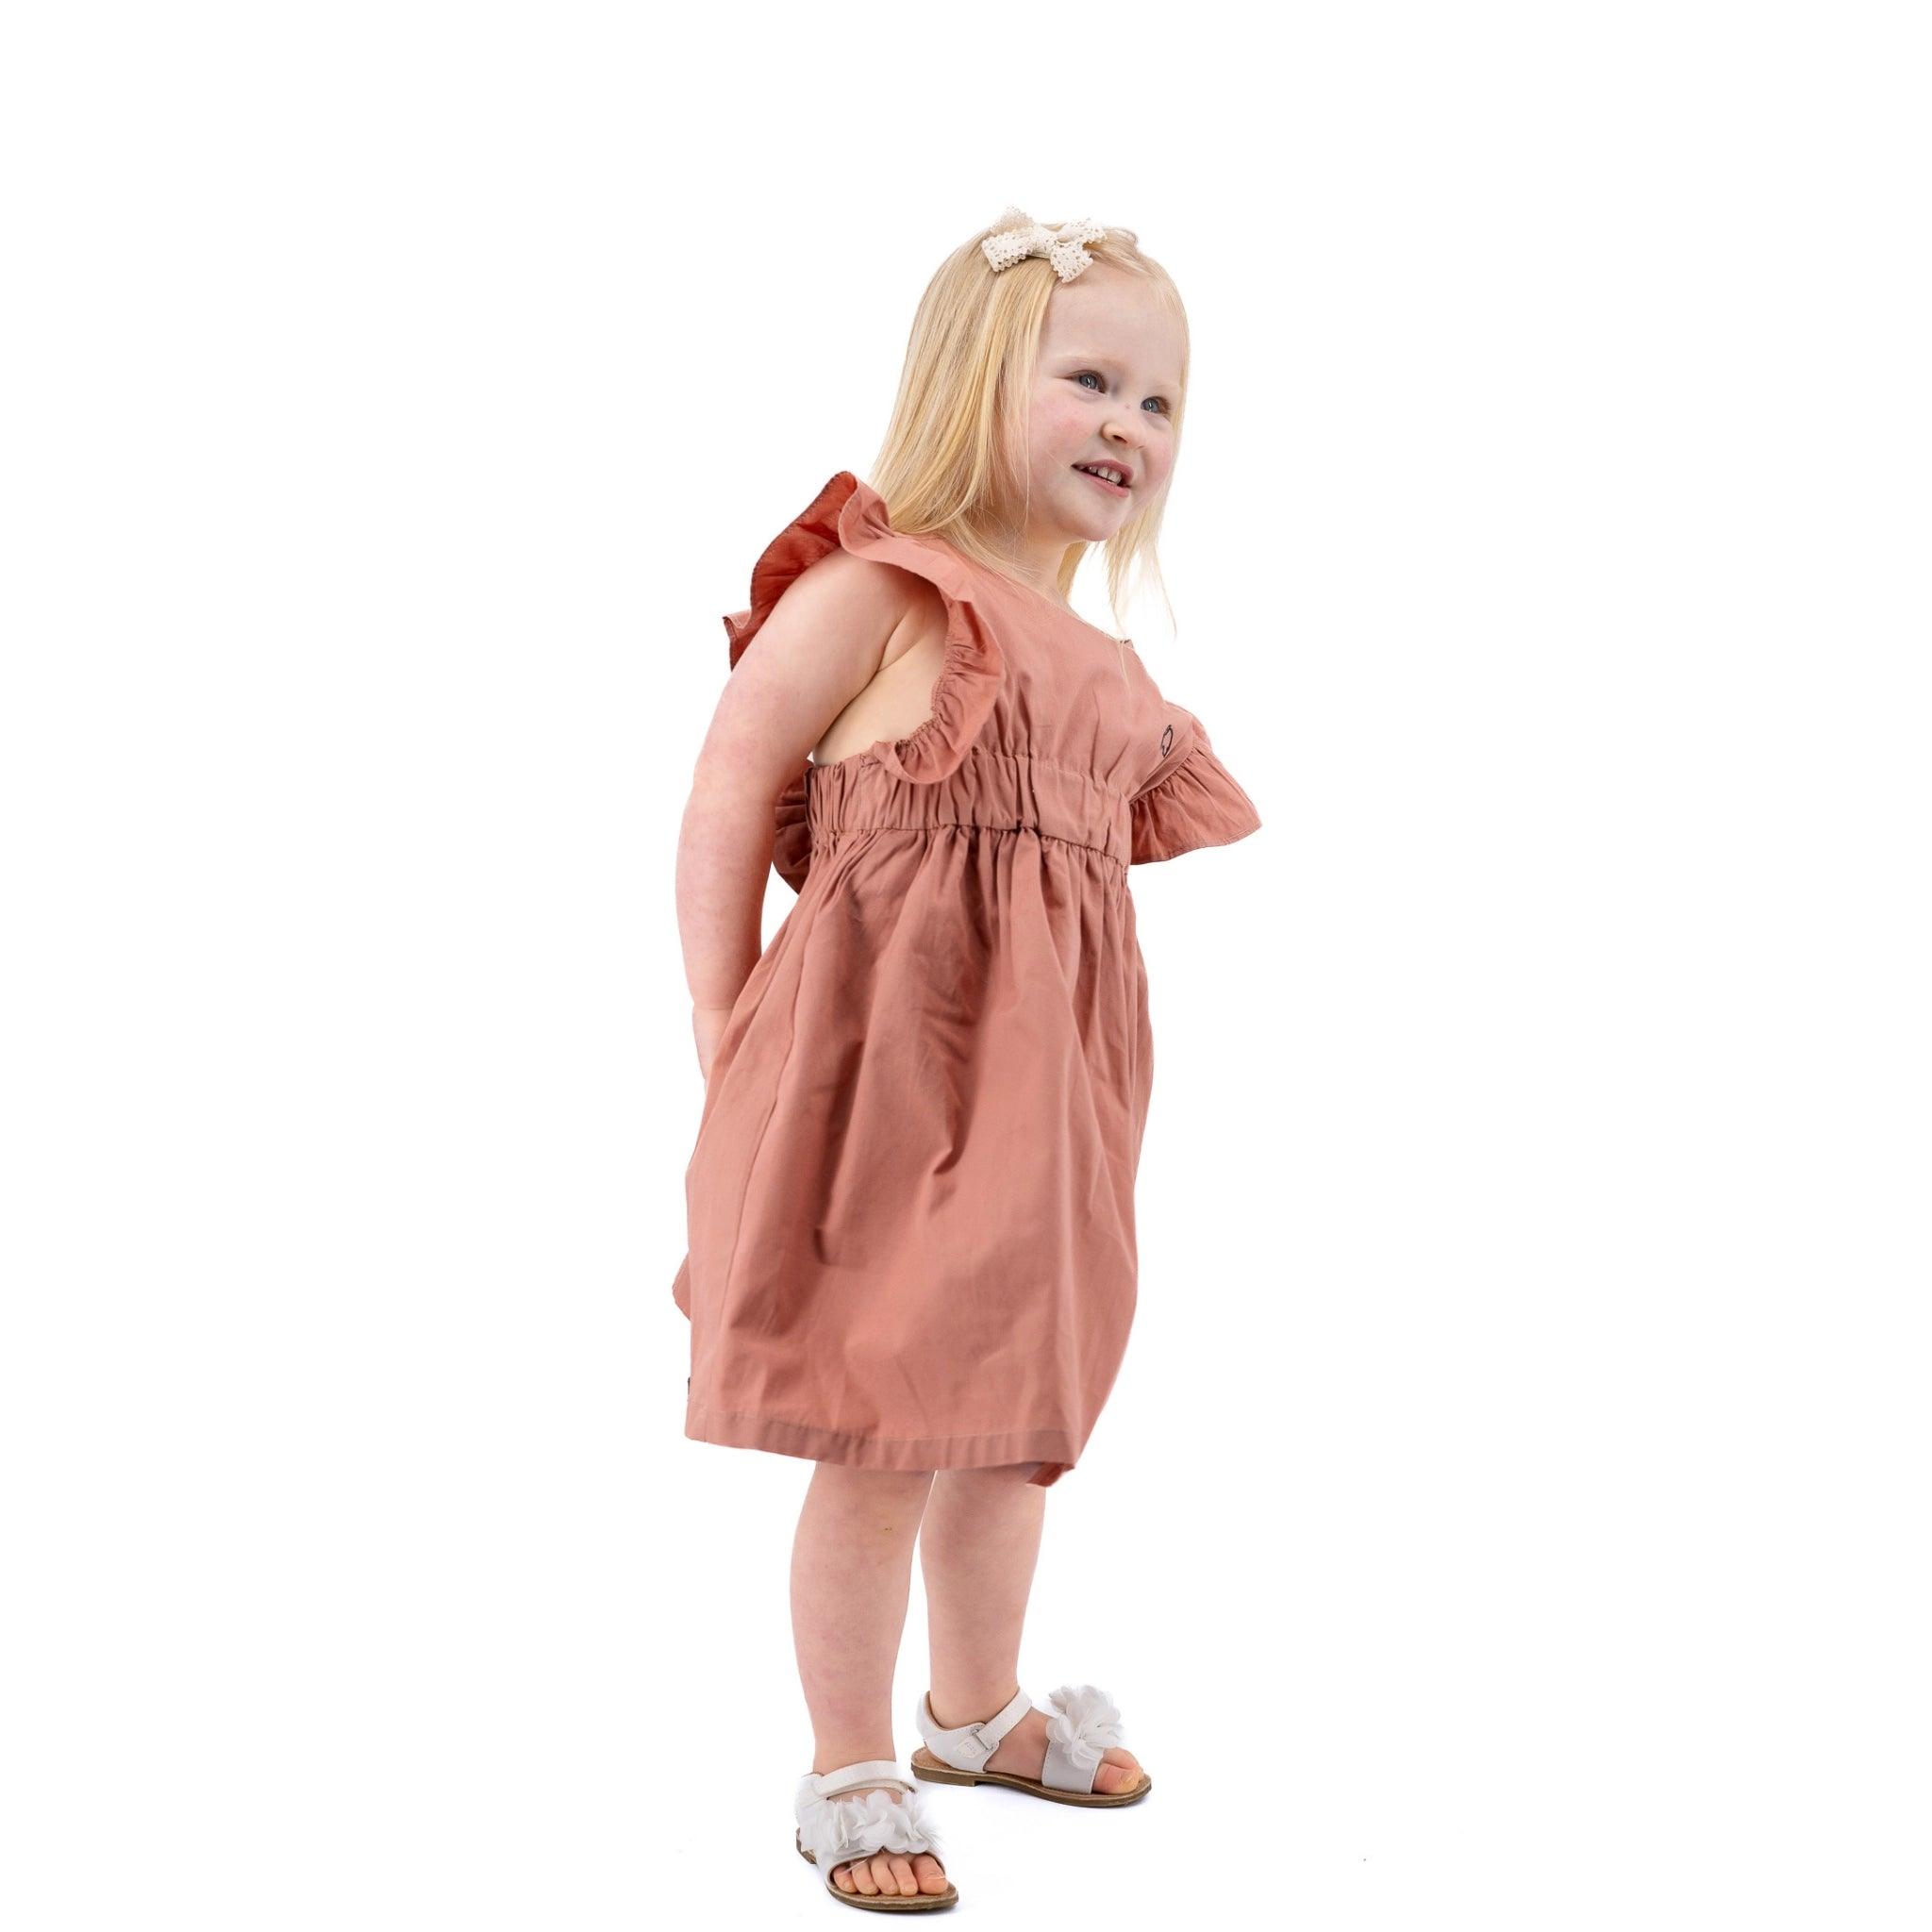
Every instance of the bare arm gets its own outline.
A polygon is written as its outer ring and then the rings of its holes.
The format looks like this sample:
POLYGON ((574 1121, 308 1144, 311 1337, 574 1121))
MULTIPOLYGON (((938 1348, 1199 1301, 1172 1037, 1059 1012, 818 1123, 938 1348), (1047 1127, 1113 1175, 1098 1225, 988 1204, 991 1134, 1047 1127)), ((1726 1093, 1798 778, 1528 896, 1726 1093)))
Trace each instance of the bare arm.
POLYGON ((774 841, 774 804, 832 722, 878 673, 905 606, 896 570, 839 550, 825 555, 787 588, 728 677, 700 752, 680 829, 676 864, 676 908, 701 1069, 708 1079, 711 1055, 728 1014, 760 954, 760 915, 774 841))

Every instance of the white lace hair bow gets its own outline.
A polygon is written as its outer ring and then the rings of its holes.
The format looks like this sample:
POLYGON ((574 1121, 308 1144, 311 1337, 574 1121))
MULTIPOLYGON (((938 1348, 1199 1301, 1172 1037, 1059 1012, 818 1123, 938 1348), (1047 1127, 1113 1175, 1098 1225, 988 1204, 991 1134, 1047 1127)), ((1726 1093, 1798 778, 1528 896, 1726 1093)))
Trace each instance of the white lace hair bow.
POLYGON ((1104 238, 1107 226, 1090 217, 1069 222, 1056 231, 1030 220, 1022 209, 1008 205, 993 226, 998 230, 983 239, 981 246, 995 274, 1031 256, 1045 257, 1063 284, 1076 277, 1093 260, 1082 244, 1104 238))

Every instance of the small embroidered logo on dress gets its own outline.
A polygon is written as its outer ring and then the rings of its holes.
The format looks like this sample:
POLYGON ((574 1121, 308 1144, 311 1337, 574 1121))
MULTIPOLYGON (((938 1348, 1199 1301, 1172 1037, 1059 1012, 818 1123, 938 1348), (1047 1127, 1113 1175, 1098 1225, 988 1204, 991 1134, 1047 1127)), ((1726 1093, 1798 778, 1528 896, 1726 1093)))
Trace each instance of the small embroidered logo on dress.
POLYGON ((1174 737, 1174 726, 1169 723, 1163 733, 1160 742, 1160 751, 1162 758, 1169 754, 1174 737))

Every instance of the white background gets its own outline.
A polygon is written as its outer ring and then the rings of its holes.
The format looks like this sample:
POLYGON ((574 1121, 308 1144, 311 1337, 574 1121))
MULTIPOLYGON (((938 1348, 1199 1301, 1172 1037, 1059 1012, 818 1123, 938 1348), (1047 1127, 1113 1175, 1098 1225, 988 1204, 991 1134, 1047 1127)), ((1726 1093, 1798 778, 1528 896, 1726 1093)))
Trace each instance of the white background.
MULTIPOLYGON (((1928 73, 1910 8, 1850 5, 953 10, 441 7, 23 8, 0 42, 5 660, 0 713, 5 1328, 0 1338, 0 1915, 10 1927, 601 1927, 831 1923, 790 1814, 811 1743, 792 1666, 784 1579, 806 1463, 684 1440, 688 1327, 669 1297, 700 1099, 671 889, 677 821, 757 552, 836 470, 872 465, 917 297, 941 256, 1006 206, 1130 225, 1180 282, 1194 326, 1191 417, 1161 553, 1173 605, 1122 612, 1163 690, 1199 713, 1267 822, 1251 841, 1134 874, 1159 1048, 1141 1186, 1141 1303, 1129 1359, 1078 1471, 1052 1491, 1022 1682, 1107 1686, 1158 1789, 1143 1807, 1089 1815, 990 1790, 934 1792, 962 1906, 979 1924, 1357 1927, 1923 1926, 1927 1921, 1928 1022, 1928 73)), ((895 1699, 906 1753, 926 1663, 917 1582, 895 1699)), ((1111 628, 1096 565, 1075 594, 1111 628)))

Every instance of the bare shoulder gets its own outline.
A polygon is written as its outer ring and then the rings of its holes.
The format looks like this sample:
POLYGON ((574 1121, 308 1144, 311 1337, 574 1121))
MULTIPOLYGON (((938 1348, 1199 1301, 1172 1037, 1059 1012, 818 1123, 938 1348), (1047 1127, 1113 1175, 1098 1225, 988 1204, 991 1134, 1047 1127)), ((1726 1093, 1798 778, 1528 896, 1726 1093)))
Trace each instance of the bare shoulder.
POLYGON ((793 775, 808 752, 818 764, 832 763, 885 739, 898 741, 930 720, 946 666, 951 617, 945 594, 922 572, 853 552, 836 543, 797 573, 781 590, 735 663, 701 754, 701 763, 721 773, 721 781, 762 796, 766 785, 793 775))
POLYGON ((935 586, 916 573, 841 549, 833 549, 791 582, 774 606, 760 637, 775 632, 774 654, 791 649, 826 651, 865 663, 874 673, 911 649, 936 624, 942 634, 945 626, 945 603, 935 586))
POLYGON ((944 598, 919 574, 844 551, 829 551, 784 587, 749 650, 775 668, 777 660, 833 662, 870 676, 914 647, 934 626, 944 635, 944 598))
POLYGON ((816 747, 821 762, 885 736, 902 736, 929 714, 931 691, 943 664, 946 615, 943 598, 920 575, 841 549, 829 550, 787 584, 740 657, 723 694, 705 747, 733 777, 757 791, 797 770, 798 761, 816 747))

